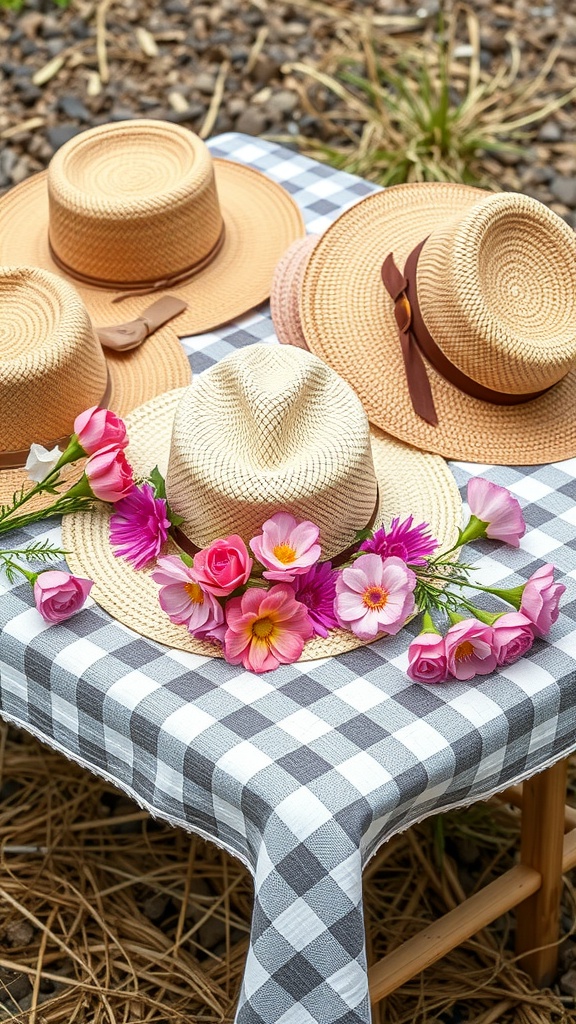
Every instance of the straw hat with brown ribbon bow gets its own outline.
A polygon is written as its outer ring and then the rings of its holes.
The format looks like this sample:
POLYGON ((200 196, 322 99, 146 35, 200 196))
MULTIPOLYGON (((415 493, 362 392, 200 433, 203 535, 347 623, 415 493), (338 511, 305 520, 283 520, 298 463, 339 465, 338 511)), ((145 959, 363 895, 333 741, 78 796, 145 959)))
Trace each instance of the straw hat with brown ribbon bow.
POLYGON ((425 450, 456 459, 503 464, 537 464, 576 457, 576 235, 562 219, 533 198, 513 193, 493 194, 458 184, 425 183, 396 186, 368 197, 345 212, 316 243, 296 243, 277 267, 271 301, 274 322, 280 341, 308 347, 337 370, 357 391, 373 424, 399 438, 425 450))

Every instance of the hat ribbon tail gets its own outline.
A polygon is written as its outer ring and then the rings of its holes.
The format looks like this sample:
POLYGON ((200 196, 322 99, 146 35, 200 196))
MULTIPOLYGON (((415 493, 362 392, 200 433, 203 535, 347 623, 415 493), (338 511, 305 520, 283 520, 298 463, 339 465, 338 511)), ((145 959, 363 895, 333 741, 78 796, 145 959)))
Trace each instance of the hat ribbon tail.
POLYGON ((147 338, 167 322, 187 308, 187 304, 182 300, 169 296, 163 296, 145 309, 138 318, 129 322, 102 328, 97 328, 96 332, 102 345, 117 352, 123 352, 136 348, 147 338))
POLYGON ((417 415, 433 426, 437 425, 438 421, 431 389, 424 361, 412 329, 412 309, 407 296, 408 281, 401 273, 396 264, 392 252, 385 259, 381 269, 382 280, 386 290, 394 302, 394 313, 397 325, 404 364, 407 384, 413 408, 417 415))

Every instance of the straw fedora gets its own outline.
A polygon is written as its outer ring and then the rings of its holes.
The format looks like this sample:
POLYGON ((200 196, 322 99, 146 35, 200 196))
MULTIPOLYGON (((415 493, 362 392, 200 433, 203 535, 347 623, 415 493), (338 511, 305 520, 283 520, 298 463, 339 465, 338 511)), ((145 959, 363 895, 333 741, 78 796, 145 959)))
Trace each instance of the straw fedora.
MULTIPOLYGON (((255 344, 234 353, 203 373, 191 386, 155 398, 126 418, 130 440, 128 455, 137 475, 146 475, 155 463, 166 476, 167 497, 173 510, 183 517, 182 529, 189 553, 219 537, 238 533, 247 544, 268 517, 281 509, 319 525, 323 558, 333 558, 350 547, 358 530, 370 523, 413 514, 417 522, 427 521, 443 548, 451 544, 462 521, 459 491, 444 461, 399 443, 370 427, 358 398, 338 374, 312 354, 297 349, 255 344)), ((115 617, 144 636, 198 654, 218 656, 219 649, 188 634, 185 627, 173 625, 159 607, 157 587, 146 569, 138 572, 113 554, 109 543, 109 512, 103 506, 86 513, 64 517, 63 536, 71 569, 96 581, 91 596, 115 617)), ((306 660, 350 650, 361 643, 354 635, 337 630, 307 642, 303 655, 306 660)))
MULTIPOLYGON (((36 442, 51 450, 57 443, 61 448, 67 443, 76 415, 94 405, 107 406, 121 415, 157 394, 190 381, 190 367, 177 336, 168 324, 157 330, 139 347, 123 352, 103 348, 82 301, 72 286, 55 275, 38 268, 0 266, 0 500, 7 502, 23 483, 29 483, 24 467, 31 444, 36 442)), ((51 503, 55 497, 48 495, 40 504, 51 503)))
POLYGON ((64 276, 76 286, 97 326, 136 316, 143 296, 159 289, 185 300, 189 308, 177 321, 180 336, 208 331, 242 314, 268 298, 274 266, 286 247, 304 232, 300 211, 288 192, 256 170, 227 160, 213 160, 201 138, 182 126, 166 122, 144 119, 101 125, 72 138, 53 156, 48 169, 17 185, 0 200, 0 263, 21 263, 39 266, 64 276))
POLYGON ((421 449, 455 459, 496 464, 540 464, 576 456, 576 236, 564 221, 536 200, 513 192, 496 194, 457 184, 403 184, 369 196, 344 213, 310 249, 296 245, 281 262, 277 277, 294 280, 300 296, 287 300, 280 280, 274 280, 274 323, 281 341, 307 346, 339 372, 357 392, 372 424, 421 449))

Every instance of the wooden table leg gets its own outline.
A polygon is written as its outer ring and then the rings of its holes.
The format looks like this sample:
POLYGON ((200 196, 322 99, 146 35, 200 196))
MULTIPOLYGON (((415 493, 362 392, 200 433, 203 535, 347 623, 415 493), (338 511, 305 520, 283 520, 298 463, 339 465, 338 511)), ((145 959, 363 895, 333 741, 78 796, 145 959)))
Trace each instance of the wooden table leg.
POLYGON ((522 863, 535 869, 542 875, 542 883, 537 892, 518 906, 516 913, 517 921, 516 949, 518 954, 523 954, 520 963, 540 988, 551 984, 556 974, 558 958, 558 945, 552 945, 545 949, 536 948, 557 942, 559 935, 559 916, 562 887, 562 867, 567 760, 557 763, 542 773, 525 782, 523 786, 520 859, 522 863))

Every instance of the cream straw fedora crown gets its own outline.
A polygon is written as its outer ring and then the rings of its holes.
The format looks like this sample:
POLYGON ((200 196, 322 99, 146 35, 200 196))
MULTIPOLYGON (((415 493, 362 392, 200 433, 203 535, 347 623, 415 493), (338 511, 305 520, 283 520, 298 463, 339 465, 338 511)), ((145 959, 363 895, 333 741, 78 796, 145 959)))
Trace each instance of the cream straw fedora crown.
POLYGON ((185 519, 181 529, 195 547, 205 547, 215 538, 236 532, 247 542, 259 532, 263 521, 280 508, 301 519, 312 520, 320 529, 320 543, 327 559, 348 548, 358 530, 366 526, 375 515, 378 492, 367 418, 353 390, 317 357, 302 351, 255 344, 222 360, 203 375, 185 394, 176 410, 167 479, 167 497, 173 509, 185 519))

